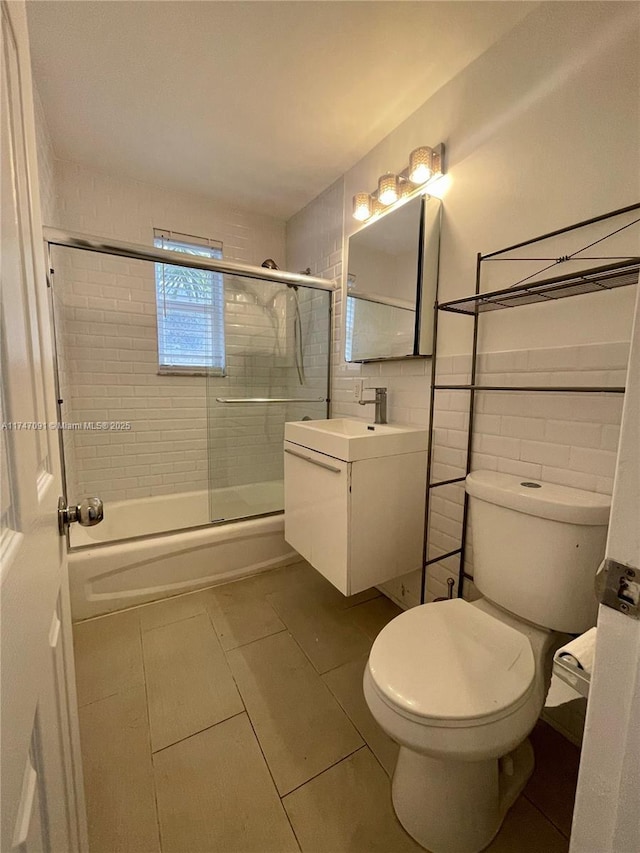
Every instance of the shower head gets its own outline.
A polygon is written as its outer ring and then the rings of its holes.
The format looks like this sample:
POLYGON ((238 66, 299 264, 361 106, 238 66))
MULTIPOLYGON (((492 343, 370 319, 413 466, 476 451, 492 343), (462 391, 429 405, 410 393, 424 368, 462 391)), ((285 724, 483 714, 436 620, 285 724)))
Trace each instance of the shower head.
POLYGON ((274 270, 278 270, 279 268, 275 261, 273 259, 269 258, 262 262, 261 266, 270 269, 274 270))

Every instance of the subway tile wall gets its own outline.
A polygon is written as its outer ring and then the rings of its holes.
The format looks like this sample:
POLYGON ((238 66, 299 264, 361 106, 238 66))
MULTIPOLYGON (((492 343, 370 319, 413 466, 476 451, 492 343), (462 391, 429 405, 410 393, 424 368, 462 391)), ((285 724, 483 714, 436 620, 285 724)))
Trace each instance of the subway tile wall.
MULTIPOLYGON (((229 277, 226 290, 227 375, 223 378, 157 375, 155 287, 152 264, 66 249, 55 249, 55 278, 65 422, 130 421, 133 429, 102 434, 91 431, 66 432, 68 466, 74 494, 95 493, 110 501, 270 480, 281 478, 283 420, 306 416, 322 417, 324 405, 296 406, 285 412, 283 406, 227 406, 214 402, 216 396, 326 396, 326 298, 319 292, 299 291, 305 374, 305 389, 300 386, 294 351, 295 293, 289 289, 229 277)), ((154 226, 221 239, 227 259, 259 264, 268 256, 284 266, 284 222, 223 204, 136 182, 119 180, 70 163, 54 161, 58 209, 52 209, 50 223, 67 229, 151 244, 154 226)))
MULTIPOLYGON (((612 490, 623 398, 621 394, 581 394, 505 392, 482 392, 477 394, 472 463, 472 468, 497 471, 610 495, 612 490)), ((490 385, 557 385, 615 387, 625 385, 629 347, 626 341, 598 344, 480 354, 478 361, 478 382, 490 385)), ((433 479, 444 480, 464 475, 466 457, 468 391, 438 391, 434 421, 433 479)), ((434 491, 430 519, 430 559, 458 547, 461 531, 462 487, 453 485, 434 491)), ((438 360, 438 381, 446 385, 469 382, 468 357, 448 356, 438 360)), ((428 599, 446 594, 448 577, 457 576, 457 557, 429 567, 428 599)), ((467 572, 473 574, 473 538, 470 530, 467 572)))
MULTIPOLYGON (((277 404, 225 404, 216 397, 324 397, 326 393, 328 297, 301 290, 299 294, 283 285, 259 283, 228 276, 225 288, 226 376, 158 375, 154 265, 146 262, 55 248, 56 287, 61 293, 63 322, 62 347, 69 365, 63 419, 76 423, 99 421, 131 423, 131 430, 73 432, 76 486, 80 493, 97 493, 109 501, 275 480, 282 478, 282 443, 286 408, 277 404), (300 303, 305 384, 301 386, 296 362, 294 325, 297 298, 300 303)), ((324 417, 325 406, 313 404, 299 414, 324 417)))

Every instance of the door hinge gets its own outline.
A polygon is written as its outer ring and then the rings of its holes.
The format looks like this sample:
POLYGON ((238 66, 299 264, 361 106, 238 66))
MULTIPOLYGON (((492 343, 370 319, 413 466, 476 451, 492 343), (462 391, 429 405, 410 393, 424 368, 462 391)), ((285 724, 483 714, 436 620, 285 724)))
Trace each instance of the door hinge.
POLYGON ((607 557, 599 573, 598 584, 599 599, 602 604, 620 612, 630 617, 640 621, 640 570, 623 564, 607 557))

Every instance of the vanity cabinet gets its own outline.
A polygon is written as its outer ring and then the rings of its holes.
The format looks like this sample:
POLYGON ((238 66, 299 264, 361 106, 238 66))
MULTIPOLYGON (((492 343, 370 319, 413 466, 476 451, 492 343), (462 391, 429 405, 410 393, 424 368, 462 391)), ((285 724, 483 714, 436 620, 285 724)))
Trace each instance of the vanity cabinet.
POLYGON ((345 595, 351 595, 411 571, 421 569, 423 544, 426 467, 426 450, 348 461, 342 460, 286 439, 284 445, 285 519, 285 539, 318 571, 345 595))

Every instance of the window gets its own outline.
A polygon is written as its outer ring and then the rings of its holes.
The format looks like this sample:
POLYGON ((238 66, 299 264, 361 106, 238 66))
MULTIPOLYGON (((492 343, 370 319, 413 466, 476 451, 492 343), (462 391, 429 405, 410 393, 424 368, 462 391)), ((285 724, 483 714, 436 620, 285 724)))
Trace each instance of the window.
POLYGON ((353 350, 353 341, 355 310, 355 304, 356 300, 354 298, 347 296, 346 301, 345 335, 345 362, 352 362, 353 350))
MULTIPOLYGON (((224 289, 223 274, 210 271, 194 269, 177 265, 155 263, 159 371, 163 373, 183 373, 204 372, 223 375, 225 368, 224 312, 224 289)), ((154 229, 154 246, 205 258, 222 258, 222 242, 162 230, 154 229)))

